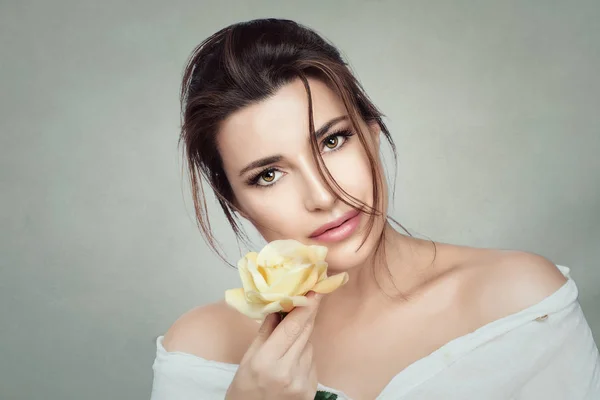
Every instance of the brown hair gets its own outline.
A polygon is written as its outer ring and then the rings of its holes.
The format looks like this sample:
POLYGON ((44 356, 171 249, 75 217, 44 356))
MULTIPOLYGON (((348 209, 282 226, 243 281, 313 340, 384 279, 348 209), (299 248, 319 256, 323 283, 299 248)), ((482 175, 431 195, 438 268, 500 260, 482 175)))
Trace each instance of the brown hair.
MULTIPOLYGON (((304 84, 308 98, 308 114, 312 153, 322 179, 326 182, 333 194, 346 204, 370 214, 368 233, 372 228, 375 216, 382 213, 376 208, 380 201, 382 180, 376 157, 359 125, 361 119, 368 123, 376 122, 392 149, 396 162, 396 149, 390 133, 382 119, 383 115, 370 100, 337 49, 314 31, 293 21, 278 19, 260 19, 231 25, 210 36, 194 49, 188 61, 184 72, 181 93, 182 122, 180 141, 184 143, 184 157, 188 163, 188 167, 197 223, 207 243, 220 257, 224 259, 211 230, 202 178, 211 186, 228 221, 239 239, 248 239, 239 223, 233 192, 224 172, 221 158, 218 152, 216 138, 220 124, 235 111, 274 95, 278 89, 296 79, 301 79, 304 84), (307 78, 319 79, 328 85, 341 99, 347 111, 351 124, 367 154, 373 179, 373 207, 367 205, 345 192, 333 179, 324 165, 314 133, 312 98, 307 78)), ((378 248, 384 240, 381 235, 378 248)))

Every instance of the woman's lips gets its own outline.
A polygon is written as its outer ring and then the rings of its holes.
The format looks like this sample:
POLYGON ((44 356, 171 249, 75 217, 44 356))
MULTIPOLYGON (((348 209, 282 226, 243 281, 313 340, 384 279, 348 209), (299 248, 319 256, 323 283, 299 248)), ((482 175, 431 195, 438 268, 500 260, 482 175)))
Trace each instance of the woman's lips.
POLYGON ((324 225, 313 233, 310 237, 312 239, 323 242, 335 242, 343 240, 351 236, 359 225, 361 217, 361 211, 353 210, 343 215, 343 216, 336 220, 324 225))

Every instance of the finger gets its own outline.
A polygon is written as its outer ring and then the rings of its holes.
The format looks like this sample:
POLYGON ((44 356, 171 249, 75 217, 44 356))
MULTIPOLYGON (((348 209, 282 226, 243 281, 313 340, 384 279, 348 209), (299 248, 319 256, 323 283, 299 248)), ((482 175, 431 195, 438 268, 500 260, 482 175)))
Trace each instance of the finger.
POLYGON ((280 317, 279 313, 273 313, 266 316, 261 325, 255 338, 244 355, 244 359, 252 356, 267 340, 280 322, 280 317))
POLYGON ((311 346, 310 338, 311 338, 314 328, 314 324, 316 315, 316 311, 310 320, 303 326, 302 331, 296 340, 292 344, 285 354, 283 355, 281 359, 283 363, 289 363, 292 365, 298 362, 299 358, 305 353, 307 348, 311 346))
POLYGON ((291 368, 300 376, 305 380, 312 368, 314 352, 312 343, 309 340, 299 354, 293 356, 293 361, 290 352, 286 353, 286 354, 282 360, 282 364, 283 368, 287 368, 288 362, 292 362, 291 368))
POLYGON ((297 307, 288 314, 275 329, 272 333, 269 338, 264 344, 264 350, 281 358, 290 348, 302 336, 302 340, 298 344, 302 349, 311 335, 301 335, 306 328, 311 331, 322 295, 318 295, 311 291, 307 296, 309 303, 307 306, 297 307))
POLYGON ((308 377, 308 382, 311 388, 315 391, 315 395, 318 388, 318 372, 316 367, 316 363, 312 362, 310 363, 308 377))
MULTIPOLYGON (((293 388, 302 388, 302 391, 305 391, 307 387, 312 386, 313 383, 312 380, 315 374, 313 371, 314 368, 313 363, 313 358, 312 347, 303 353, 297 361, 296 359, 296 364, 292 366, 292 368, 288 370, 292 371, 292 382, 290 386, 293 388)), ((286 365, 281 365, 282 369, 288 368, 286 365)), ((309 398, 314 399, 314 392, 312 397, 309 398)))

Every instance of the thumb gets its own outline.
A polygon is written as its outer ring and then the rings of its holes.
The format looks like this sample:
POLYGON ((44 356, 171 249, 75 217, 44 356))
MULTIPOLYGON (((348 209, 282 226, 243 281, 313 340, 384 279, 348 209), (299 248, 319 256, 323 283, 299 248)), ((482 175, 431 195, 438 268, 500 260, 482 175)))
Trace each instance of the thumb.
POLYGON ((305 296, 308 298, 310 303, 309 306, 314 308, 318 307, 324 295, 320 293, 312 291, 311 291, 305 296))
POLYGON ((311 291, 305 296, 309 299, 309 303, 308 308, 316 315, 317 312, 322 299, 324 296, 323 294, 311 291))

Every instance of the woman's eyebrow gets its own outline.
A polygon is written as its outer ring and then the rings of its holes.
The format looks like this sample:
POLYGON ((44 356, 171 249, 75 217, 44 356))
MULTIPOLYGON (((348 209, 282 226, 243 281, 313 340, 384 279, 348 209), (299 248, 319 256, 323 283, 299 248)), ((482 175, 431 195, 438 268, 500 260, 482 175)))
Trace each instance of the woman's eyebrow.
POLYGON ((247 172, 251 170, 266 166, 275 163, 279 162, 284 158, 280 155, 275 155, 277 156, 272 156, 260 159, 252 162, 246 166, 241 170, 239 175, 241 176, 245 174, 247 172))
POLYGON ((315 132, 315 136, 317 140, 318 140, 327 133, 332 126, 339 122, 348 118, 346 115, 344 115, 332 119, 330 120, 322 126, 317 130, 315 132))
MULTIPOLYGON (((251 170, 263 167, 275 163, 279 162, 284 158, 280 155, 274 155, 254 161, 245 166, 240 172, 238 176, 243 176, 247 172, 251 170)), ((348 118, 346 115, 343 115, 330 120, 315 131, 315 136, 318 141, 322 137, 329 131, 331 127, 339 122, 348 118)))

